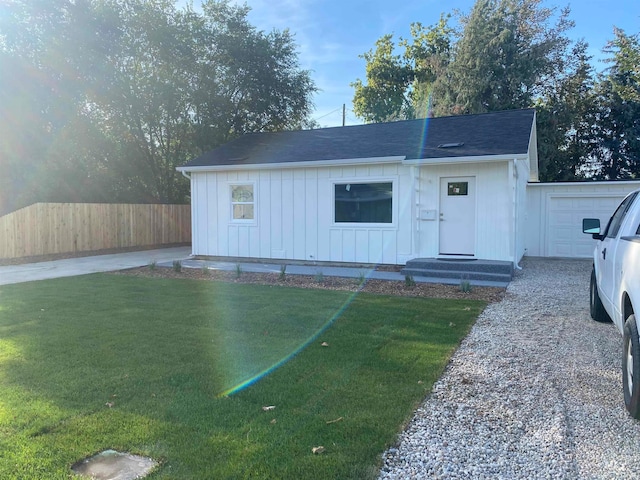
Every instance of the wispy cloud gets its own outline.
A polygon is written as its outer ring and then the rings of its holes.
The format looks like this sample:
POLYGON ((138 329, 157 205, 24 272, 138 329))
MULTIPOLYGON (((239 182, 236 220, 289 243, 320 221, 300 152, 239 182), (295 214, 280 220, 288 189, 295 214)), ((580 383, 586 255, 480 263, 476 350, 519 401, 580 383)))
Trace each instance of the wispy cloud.
MULTIPOLYGON (((274 29, 283 30, 287 28, 294 32, 303 32, 307 30, 313 19, 312 12, 316 0, 252 0, 246 3, 251 9, 249 16, 250 20, 258 29, 268 31, 274 29)), ((245 5, 244 0, 232 0, 232 3, 239 5, 245 5)))
MULTIPOLYGON (((314 41, 314 31, 317 27, 317 23, 314 19, 313 12, 318 0, 251 0, 245 3, 252 9, 248 18, 257 29, 268 32, 274 29, 281 30, 287 29, 293 34, 299 50, 301 63, 304 68, 312 68, 312 63, 315 57, 316 47, 314 41)), ((234 4, 245 5, 244 0, 233 0, 234 4)))

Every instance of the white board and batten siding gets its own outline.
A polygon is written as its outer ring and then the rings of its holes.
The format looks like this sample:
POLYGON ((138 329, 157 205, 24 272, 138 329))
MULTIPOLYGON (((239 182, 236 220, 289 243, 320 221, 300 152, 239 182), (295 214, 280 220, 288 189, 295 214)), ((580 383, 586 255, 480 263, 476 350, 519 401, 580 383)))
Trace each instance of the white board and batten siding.
MULTIPOLYGON (((524 190, 528 177, 522 176, 518 179, 510 160, 494 162, 424 166, 420 168, 418 200, 421 210, 440 210, 440 178, 454 181, 457 177, 474 179, 476 189, 475 200, 474 257, 489 260, 498 260, 517 261, 522 254, 517 245, 524 242, 516 240, 515 230, 518 215, 524 215, 524 211, 518 212, 524 205, 516 205, 516 189, 524 190), (523 183, 518 188, 518 182, 523 183)), ((437 217, 433 220, 419 219, 416 234, 417 254, 422 257, 437 257, 439 253, 439 234, 440 222, 437 217)))
POLYGON ((377 165, 253 170, 242 171, 192 172, 193 255, 316 261, 379 263, 398 264, 398 256, 411 256, 411 203, 401 201, 401 192, 411 192, 411 170, 397 162, 377 165), (357 183, 376 182, 393 182, 393 223, 386 225, 369 225, 339 224, 334 222, 334 183, 357 183), (246 222, 234 222, 231 217, 230 184, 253 184, 255 201, 255 220, 246 222))
POLYGON ((528 184, 527 189, 527 213, 526 256, 578 258, 588 258, 592 256, 596 241, 588 235, 582 233, 582 218, 599 218, 603 229, 619 202, 630 192, 640 188, 640 181, 618 181, 616 182, 577 182, 528 184))

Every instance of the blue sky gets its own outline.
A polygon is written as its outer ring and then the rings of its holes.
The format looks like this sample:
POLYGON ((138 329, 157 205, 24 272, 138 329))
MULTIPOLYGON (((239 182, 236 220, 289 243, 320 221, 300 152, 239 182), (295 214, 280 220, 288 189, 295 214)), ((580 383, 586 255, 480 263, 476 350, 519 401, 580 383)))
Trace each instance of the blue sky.
MULTIPOLYGON (((351 111, 353 92, 350 83, 365 76, 365 62, 357 56, 372 49, 377 39, 388 33, 393 33, 395 38, 409 36, 409 25, 417 20, 424 25, 434 25, 439 19, 441 13, 450 13, 457 9, 468 14, 475 0, 248 0, 233 0, 239 4, 247 3, 252 9, 249 15, 250 22, 261 30, 283 29, 287 28, 295 35, 301 66, 311 71, 319 91, 314 98, 316 110, 313 116, 323 127, 342 125, 342 105, 347 104, 347 124, 363 123, 351 111)), ((628 33, 640 33, 640 0, 575 0, 571 3, 549 0, 542 4, 547 7, 558 7, 571 6, 571 19, 577 24, 568 34, 575 39, 583 38, 589 43, 591 55, 602 58, 601 50, 609 39, 613 38, 613 26, 621 28, 628 33)), ((594 60, 596 68, 602 69, 605 65, 594 60)))

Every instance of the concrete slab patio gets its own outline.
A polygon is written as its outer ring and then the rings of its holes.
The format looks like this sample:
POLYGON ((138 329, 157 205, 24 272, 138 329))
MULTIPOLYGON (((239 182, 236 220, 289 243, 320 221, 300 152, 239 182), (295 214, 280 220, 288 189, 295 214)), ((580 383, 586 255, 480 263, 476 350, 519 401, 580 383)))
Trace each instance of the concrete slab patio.
POLYGON ((159 464, 150 458, 125 453, 121 453, 113 450, 107 450, 92 457, 82 461, 73 466, 72 469, 75 473, 93 480, 132 480, 144 478, 159 464))

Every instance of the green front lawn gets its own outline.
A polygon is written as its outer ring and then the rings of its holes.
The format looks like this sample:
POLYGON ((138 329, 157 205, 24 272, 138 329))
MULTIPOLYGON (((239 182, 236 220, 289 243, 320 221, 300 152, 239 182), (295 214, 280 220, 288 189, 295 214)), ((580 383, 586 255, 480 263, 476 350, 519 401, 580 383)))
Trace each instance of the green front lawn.
POLYGON ((453 351, 484 306, 483 302, 381 296, 343 292, 186 280, 157 279, 110 275, 95 275, 0 287, 0 478, 48 479, 69 478, 72 463, 108 448, 146 455, 162 462, 150 479, 260 478, 271 479, 362 479, 376 477, 383 450, 393 444, 399 431, 441 373, 453 351), (312 454, 315 446, 324 446, 323 454, 312 454), (250 380, 266 371, 256 382, 250 380))

